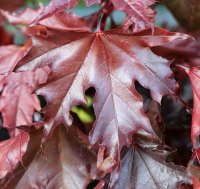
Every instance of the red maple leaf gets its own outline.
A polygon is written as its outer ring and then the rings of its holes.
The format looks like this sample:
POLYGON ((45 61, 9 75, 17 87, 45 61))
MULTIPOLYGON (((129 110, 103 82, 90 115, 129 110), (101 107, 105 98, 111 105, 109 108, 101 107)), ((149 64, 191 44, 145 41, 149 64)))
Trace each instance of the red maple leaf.
POLYGON ((0 141, 11 138, 0 143, 0 188, 8 189, 35 188, 89 188, 97 183, 96 189, 108 188, 117 189, 142 189, 167 188, 172 189, 189 188, 200 189, 200 115, 199 111, 200 95, 200 74, 199 63, 200 57, 199 44, 199 13, 200 3, 195 0, 177 0, 171 1, 161 0, 172 13, 178 21, 177 28, 169 28, 177 31, 190 31, 189 35, 171 32, 154 26, 155 12, 152 5, 158 10, 159 23, 165 27, 172 25, 168 18, 163 21, 159 8, 164 6, 156 4, 156 0, 84 0, 86 7, 99 3, 98 10, 82 18, 71 13, 71 9, 78 5, 79 0, 50 0, 48 5, 44 6, 39 2, 27 2, 40 7, 36 9, 26 8, 27 4, 24 0, 17 0, 9 4, 4 0, 0 0, 0 44, 5 46, 0 46, 0 127, 0 141), (13 45, 18 37, 18 31, 30 40, 22 46, 13 45), (115 16, 115 10, 120 10, 126 14, 126 18, 119 26, 115 16), (193 115, 185 110, 190 110, 193 102, 193 115), (179 98, 181 103, 171 101, 179 98), (173 151, 167 144, 178 150, 173 151), (11 32, 12 36, 7 35, 6 31, 11 32), (191 132, 192 146, 189 138, 191 132), (187 170, 179 165, 187 166, 187 170), (180 94, 177 80, 180 85, 180 94), (41 111, 40 104, 44 107, 41 111), (177 166, 170 162, 178 163, 177 166), (187 73, 191 82, 188 81, 187 73), (190 123, 192 118, 192 127, 190 123))
POLYGON ((45 97, 49 105, 44 110, 46 127, 45 125, 46 137, 61 122, 71 125, 72 121, 70 115, 70 111, 71 107, 81 103, 86 103, 84 96, 84 91, 91 86, 95 87, 96 91, 96 96, 94 102, 94 106, 96 117, 94 128, 90 134, 90 140, 91 144, 100 143, 100 146, 106 146, 105 157, 109 157, 115 161, 119 160, 119 154, 122 147, 131 144, 132 134, 142 128, 152 133, 150 123, 142 108, 143 104, 142 99, 135 89, 134 84, 135 80, 139 81, 141 85, 151 90, 151 95, 154 100, 160 102, 163 95, 169 94, 175 96, 176 94, 177 84, 173 77, 169 61, 161 57, 157 56, 151 51, 150 47, 157 46, 180 39, 184 39, 189 36, 176 33, 171 33, 161 29, 155 28, 154 35, 151 35, 151 30, 145 30, 139 33, 133 35, 119 34, 115 31, 99 32, 80 32, 62 31, 47 29, 47 37, 37 35, 32 37, 33 43, 33 47, 28 56, 21 61, 16 71, 33 70, 41 66, 49 65, 51 69, 51 74, 46 84, 41 87, 37 92, 45 97), (126 109, 127 114, 123 114, 126 109))

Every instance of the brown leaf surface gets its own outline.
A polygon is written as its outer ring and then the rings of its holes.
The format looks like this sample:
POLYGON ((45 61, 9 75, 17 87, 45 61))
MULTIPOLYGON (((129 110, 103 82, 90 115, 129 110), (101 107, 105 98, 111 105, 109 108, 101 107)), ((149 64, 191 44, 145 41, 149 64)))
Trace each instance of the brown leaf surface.
POLYGON ((198 0, 162 0, 168 7, 180 23, 183 26, 188 30, 192 30, 199 29, 200 27, 200 1, 198 0))

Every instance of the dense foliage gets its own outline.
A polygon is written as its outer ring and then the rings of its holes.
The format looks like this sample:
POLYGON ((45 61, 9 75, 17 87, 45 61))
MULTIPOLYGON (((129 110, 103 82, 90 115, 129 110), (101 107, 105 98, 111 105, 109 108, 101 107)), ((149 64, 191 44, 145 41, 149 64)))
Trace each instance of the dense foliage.
POLYGON ((53 0, 49 2, 16 0, 9 3, 5 0, 0 0, 0 110, 1 114, 0 145, 0 189, 37 189, 41 188, 56 189, 60 188, 79 189, 110 189, 200 189, 200 69, 200 2, 196 0, 163 0, 159 3, 154 0, 87 0, 83 2, 88 9, 95 7, 91 13, 82 17, 75 14, 74 8, 81 6, 77 0, 53 0), (178 21, 172 26, 172 15, 168 20, 159 15, 169 16, 169 10, 178 21), (117 13, 121 16, 122 22, 115 18, 117 13), (154 24, 158 19, 160 24, 154 24))

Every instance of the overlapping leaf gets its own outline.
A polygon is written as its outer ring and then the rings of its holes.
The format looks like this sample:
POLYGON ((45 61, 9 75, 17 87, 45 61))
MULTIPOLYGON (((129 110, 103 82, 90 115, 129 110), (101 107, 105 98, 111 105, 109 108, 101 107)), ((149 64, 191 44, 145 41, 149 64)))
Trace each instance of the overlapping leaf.
POLYGON ((114 160, 119 160, 119 154, 122 147, 131 144, 132 134, 140 129, 144 129, 149 132, 153 132, 150 123, 142 108, 143 104, 141 97, 134 88, 134 81, 137 80, 145 87, 151 89, 151 96, 159 103, 164 94, 176 95, 177 84, 174 79, 167 60, 155 55, 151 52, 150 47, 157 46, 180 39, 184 39, 189 36, 176 33, 171 33, 161 29, 156 28, 153 36, 150 30, 145 30, 134 35, 124 35, 113 32, 115 31, 89 33, 91 32, 82 32, 60 31, 51 29, 47 30, 48 37, 38 36, 33 36, 33 47, 29 54, 19 64, 17 71, 33 70, 41 66, 49 65, 52 71, 47 83, 37 91, 46 98, 48 105, 44 110, 46 126, 46 135, 50 134, 53 128, 62 122, 68 125, 72 123, 70 112, 71 107, 81 103, 85 103, 84 95, 84 91, 91 86, 95 87, 96 91, 96 96, 94 102, 95 113, 97 118, 93 129, 90 135, 90 140, 91 144, 100 143, 101 146, 105 146, 105 158, 109 157, 114 160))
POLYGON ((153 27, 153 19, 155 15, 155 12, 150 8, 149 7, 155 3, 155 0, 142 0, 144 1, 138 0, 111 0, 111 1, 116 9, 121 10, 126 13, 129 17, 129 20, 134 23, 135 23, 135 28, 141 28, 143 29, 147 27, 153 27))
POLYGON ((200 189, 200 164, 197 159, 196 157, 192 159, 188 164, 187 170, 190 175, 192 176, 193 184, 193 189, 200 189))
POLYGON ((197 68, 194 67, 190 69, 185 68, 185 69, 188 74, 190 78, 191 83, 193 92, 194 104, 193 110, 192 125, 192 129, 191 134, 193 146, 195 150, 196 154, 197 157, 200 162, 200 159, 200 123, 200 113, 199 109, 200 103, 200 84, 199 86, 200 80, 200 70, 197 68))
POLYGON ((0 10, 1 15, 9 21, 10 23, 15 24, 23 24, 27 25, 32 23, 36 18, 41 11, 41 9, 36 10, 34 9, 28 8, 26 9, 20 13, 15 13, 17 12, 12 13, 8 11, 2 10, 0 10))
POLYGON ((0 99, 0 110, 2 114, 3 118, 3 126, 9 129, 11 135, 15 135, 16 134, 11 134, 16 126, 24 125, 33 123, 32 122, 32 117, 35 110, 39 111, 40 109, 40 103, 37 97, 37 95, 33 94, 31 94, 34 89, 40 84, 44 83, 47 79, 50 69, 47 67, 43 68, 39 68, 34 72, 32 72, 12 73, 6 76, 2 76, 1 80, 0 81, 0 88, 1 92, 0 99))
POLYGON ((21 46, 12 45, 4 46, 0 46, 0 74, 7 74, 13 71, 18 61, 20 60, 27 54, 31 47, 31 43, 29 42, 27 42, 24 46, 20 47, 21 46))
MULTIPOLYGON (((130 16, 130 20, 137 25, 137 28, 141 28, 143 29, 147 27, 149 27, 153 28, 153 19, 155 15, 155 12, 150 8, 148 7, 155 3, 155 0, 142 0, 144 1, 138 0, 111 0, 111 1, 116 9, 124 11, 126 14, 130 16)), ((54 14, 60 11, 62 11, 66 9, 69 9, 77 5, 78 0, 52 0, 47 7, 44 8, 44 9, 37 18, 36 17, 35 23, 37 23, 42 20, 53 15, 54 14)), ((101 0, 85 0, 86 5, 89 6, 96 3, 101 3, 101 0)))
POLYGON ((42 20, 51 16, 61 11, 65 11, 64 10, 72 8, 78 4, 78 0, 51 0, 49 4, 47 5, 49 6, 44 7, 42 11, 39 16, 35 19, 36 24, 37 23, 42 20))
MULTIPOLYGON (((12 188, 19 189, 26 187, 27 188, 40 188, 45 187, 51 189, 60 188, 81 189, 85 189, 91 180, 96 179, 96 154, 92 151, 88 150, 87 146, 79 139, 74 126, 68 129, 63 126, 59 126, 54 132, 51 138, 43 145, 43 149, 39 148, 36 152, 31 154, 32 158, 31 162, 27 163, 28 167, 19 169, 14 173, 15 179, 15 185, 12 185, 12 183, 6 182, 4 184, 4 189, 8 189, 12 188), (21 171, 24 174, 20 175, 21 171)), ((32 142, 37 139, 37 136, 34 136, 32 142)), ((27 156, 31 155, 27 153, 24 157, 25 160, 27 156)))
MULTIPOLYGON (((26 127, 26 131, 28 131, 29 137, 30 138, 29 141, 26 151, 23 156, 22 161, 17 164, 15 169, 10 173, 9 173, 4 177, 1 179, 0 180, 0 188, 4 189, 8 188, 9 189, 15 188, 19 179, 21 178, 26 170, 26 169, 30 164, 32 160, 33 162, 34 156, 34 154, 36 154, 40 148, 41 146, 41 139, 43 134, 43 130, 41 129, 37 130, 33 127, 28 127, 28 130, 26 127)), ((23 127, 20 128, 19 132, 22 131, 23 127)), ((16 146, 18 145, 17 143, 16 146)))
POLYGON ((186 173, 186 171, 183 167, 177 166, 171 163, 166 163, 165 159, 168 153, 164 150, 160 150, 153 151, 141 149, 137 147, 135 148, 130 148, 124 156, 122 160, 120 175, 118 180, 114 185, 113 189, 129 189, 133 188, 136 189, 147 188, 152 189, 156 188, 163 189, 175 189, 179 188, 181 184, 189 182, 189 178, 186 173))
MULTIPOLYGON (((39 16, 35 19, 35 23, 37 23, 42 20, 46 18, 50 17, 55 14, 61 11, 63 11, 67 9, 70 9, 74 7, 78 4, 78 0, 51 0, 49 4, 47 5, 49 6, 44 7, 42 11, 39 16)), ((85 4, 88 6, 93 5, 91 4, 101 3, 101 0, 85 0, 85 4)))
MULTIPOLYGON (((81 18, 69 12, 59 12, 55 14, 41 21, 40 20, 40 24, 44 25, 50 28, 54 28, 62 30, 89 30, 87 25, 85 21, 81 18)), ((12 14, 6 11, 2 10, 1 9, 1 13, 10 23, 15 24, 21 24, 28 25, 32 23, 37 17, 38 15, 41 11, 41 9, 36 10, 28 8, 22 12, 18 14, 12 14)))
POLYGON ((19 131, 19 134, 12 138, 2 142, 0 142, 0 152, 1 150, 0 157, 0 179, 2 179, 8 172, 12 172, 19 162, 21 162, 23 156, 26 151, 29 140, 29 134, 25 132, 21 131, 19 131))

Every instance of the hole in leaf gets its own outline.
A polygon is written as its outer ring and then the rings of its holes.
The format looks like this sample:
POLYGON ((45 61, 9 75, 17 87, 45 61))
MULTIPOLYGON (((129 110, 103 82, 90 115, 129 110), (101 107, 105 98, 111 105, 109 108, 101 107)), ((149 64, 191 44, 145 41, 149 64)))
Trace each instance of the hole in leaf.
POLYGON ((76 114, 81 121, 82 122, 86 124, 90 124, 90 123, 94 122, 95 117, 94 117, 93 113, 90 108, 84 106, 78 105, 80 106, 76 106, 71 109, 72 112, 76 114))
POLYGON ((135 24, 131 24, 128 28, 128 32, 131 33, 133 33, 135 26, 135 24))
POLYGON ((193 164, 196 166, 200 166, 199 160, 196 158, 193 160, 193 164))
POLYGON ((32 117, 33 122, 37 122, 42 121, 42 120, 44 116, 42 113, 36 112, 33 114, 33 119, 32 117))
POLYGON ((91 181, 88 185, 86 189, 94 189, 95 187, 99 182, 98 180, 95 180, 91 181))
POLYGON ((46 101, 45 97, 41 96, 43 95, 38 95, 38 98, 40 102, 41 108, 43 108, 47 105, 47 101, 46 101))
POLYGON ((93 106, 93 100, 95 93, 95 89, 91 87, 90 88, 86 90, 85 95, 86 101, 87 99, 87 104, 86 106, 80 105, 72 107, 71 111, 77 115, 81 122, 85 123, 86 124, 90 124, 94 122, 95 118, 95 116, 93 106))
POLYGON ((137 81, 135 81, 134 85, 135 83, 135 88, 139 94, 143 97, 144 101, 148 99, 151 99, 150 92, 150 90, 145 88, 137 81))
POLYGON ((0 141, 2 141, 6 140, 10 138, 9 134, 8 129, 1 127, 0 130, 0 141))
POLYGON ((193 186, 188 184, 183 183, 181 184, 180 185, 178 189, 193 189, 193 186))
POLYGON ((88 88, 85 92, 85 95, 87 96, 91 96, 89 97, 94 98, 96 91, 94 87, 92 87, 88 88))
POLYGON ((3 127, 3 119, 1 111, 0 114, 0 141, 3 141, 10 138, 9 134, 8 129, 3 127))
POLYGON ((95 120, 95 115, 93 107, 93 101, 95 94, 95 89, 91 87, 92 88, 87 89, 85 93, 85 98, 87 99, 87 103, 84 107, 84 105, 79 105, 72 107, 71 112, 71 113, 73 117, 74 122, 79 123, 74 125, 78 125, 80 130, 87 135, 88 135, 90 131, 92 128, 93 123, 95 120))

